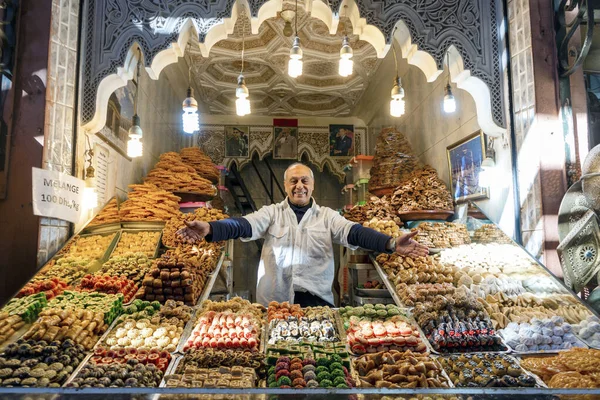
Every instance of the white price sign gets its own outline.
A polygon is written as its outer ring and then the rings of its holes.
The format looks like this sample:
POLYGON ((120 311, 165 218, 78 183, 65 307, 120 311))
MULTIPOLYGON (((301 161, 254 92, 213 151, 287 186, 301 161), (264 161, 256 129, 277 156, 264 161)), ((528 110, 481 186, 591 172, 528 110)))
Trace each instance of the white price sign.
POLYGON ((82 209, 82 203, 85 181, 59 172, 40 169, 38 168, 32 168, 32 176, 33 210, 35 215, 56 218, 69 221, 75 223, 79 221, 82 209))

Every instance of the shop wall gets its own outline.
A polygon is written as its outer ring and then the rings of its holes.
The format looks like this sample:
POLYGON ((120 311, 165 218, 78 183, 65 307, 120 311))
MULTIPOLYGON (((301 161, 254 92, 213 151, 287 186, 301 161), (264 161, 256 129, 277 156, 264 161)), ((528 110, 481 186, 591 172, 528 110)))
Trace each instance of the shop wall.
POLYGON ((42 147, 33 137, 44 134, 44 124, 46 95, 49 90, 47 79, 48 55, 49 50, 51 3, 33 0, 21 0, 19 6, 21 24, 17 27, 19 44, 15 50, 16 66, 13 82, 13 86, 7 95, 8 99, 3 112, 4 121, 8 124, 11 137, 6 193, 6 198, 0 201, 0 239, 0 304, 4 303, 21 287, 36 268, 36 256, 38 244, 39 217, 33 215, 31 199, 31 167, 42 168, 42 147))
MULTIPOLYGON (((427 82, 422 70, 408 64, 398 53, 398 69, 405 92, 406 113, 400 118, 391 117, 389 113, 390 93, 395 75, 393 52, 389 51, 377 72, 381 79, 369 87, 357 107, 355 114, 366 122, 369 128, 369 152, 374 155, 376 138, 383 127, 394 126, 407 137, 415 153, 423 163, 427 163, 436 169, 440 177, 449 186, 449 174, 446 148, 479 130, 475 104, 470 94, 451 84, 453 93, 457 102, 457 111, 453 114, 445 114, 442 109, 442 103, 448 78, 447 68, 434 82, 427 82)), ((496 158, 496 174, 498 179, 490 191, 490 199, 477 202, 494 222, 498 223, 507 234, 514 235, 514 216, 512 204, 511 185, 510 150, 506 144, 506 139, 500 139, 495 142, 496 158)))
MULTIPOLYGON (((128 184, 143 183, 143 178, 154 166, 162 153, 179 150, 181 137, 181 103, 187 90, 186 74, 187 68, 184 61, 180 58, 180 63, 173 64, 165 68, 157 80, 152 80, 143 68, 139 82, 138 114, 141 120, 141 127, 143 131, 143 141, 144 149, 143 156, 131 160, 96 136, 90 135, 92 146, 96 144, 108 151, 109 157, 105 199, 107 200, 116 195, 121 199, 125 198, 129 190, 128 184)), ((86 142, 82 139, 78 150, 82 156, 78 158, 80 162, 78 169, 83 177, 83 153, 85 149, 86 142)), ((82 218, 82 222, 90 218, 91 214, 82 218)))

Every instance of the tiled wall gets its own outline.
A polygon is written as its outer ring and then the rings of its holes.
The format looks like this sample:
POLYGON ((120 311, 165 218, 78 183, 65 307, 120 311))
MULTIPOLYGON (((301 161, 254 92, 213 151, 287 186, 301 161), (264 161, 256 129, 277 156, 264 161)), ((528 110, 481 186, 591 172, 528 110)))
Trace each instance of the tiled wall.
POLYGON ((544 238, 543 231, 541 185, 539 173, 540 167, 540 155, 537 150, 540 138, 535 137, 536 131, 530 130, 535 118, 535 92, 533 62, 531 39, 529 0, 508 0, 509 40, 511 52, 511 61, 513 93, 513 116, 518 156, 518 171, 521 211, 521 227, 524 246, 535 256, 543 257, 544 238))
MULTIPOLYGON (((52 7, 51 34, 47 76, 46 118, 45 127, 46 145, 44 149, 44 168, 61 172, 72 175, 73 120, 75 101, 75 86, 78 42, 77 41, 79 10, 80 0, 53 0, 52 7)), ((39 267, 58 250, 69 237, 69 222, 48 218, 42 218, 40 224, 40 235, 37 261, 39 267)))

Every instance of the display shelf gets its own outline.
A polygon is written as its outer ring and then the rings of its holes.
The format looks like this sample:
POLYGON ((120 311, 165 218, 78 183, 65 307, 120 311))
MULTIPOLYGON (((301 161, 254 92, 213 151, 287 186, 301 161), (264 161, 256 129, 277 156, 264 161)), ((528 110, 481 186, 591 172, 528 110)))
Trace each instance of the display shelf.
POLYGON ((209 277, 206 283, 202 293, 198 299, 196 303, 197 306, 201 304, 203 301, 207 300, 210 295, 213 286, 218 275, 222 265, 225 258, 225 249, 223 248, 220 256, 216 266, 214 270, 209 277))
POLYGON ((217 194, 217 187, 214 187, 215 193, 211 195, 199 193, 191 192, 173 192, 174 195, 181 198, 180 202, 206 202, 212 200, 217 194))
POLYGON ((370 255, 371 262, 377 271, 380 277, 384 283, 393 299, 398 307, 407 308, 400 300, 395 290, 395 286, 389 280, 386 273, 380 265, 375 259, 374 255, 370 255))
POLYGON ((454 215, 454 211, 446 210, 421 210, 417 211, 398 211, 397 214, 401 219, 403 221, 410 221, 433 220, 441 220, 446 221, 454 215))
POLYGON ((157 243, 155 244, 154 249, 152 256, 148 256, 149 259, 153 259, 157 258, 160 251, 161 246, 162 242, 162 235, 163 229, 153 228, 155 229, 125 229, 121 230, 121 234, 119 235, 119 239, 113 248, 109 255, 107 260, 113 257, 113 254, 117 248, 122 237, 123 233, 133 233, 133 234, 145 232, 160 232, 157 243))

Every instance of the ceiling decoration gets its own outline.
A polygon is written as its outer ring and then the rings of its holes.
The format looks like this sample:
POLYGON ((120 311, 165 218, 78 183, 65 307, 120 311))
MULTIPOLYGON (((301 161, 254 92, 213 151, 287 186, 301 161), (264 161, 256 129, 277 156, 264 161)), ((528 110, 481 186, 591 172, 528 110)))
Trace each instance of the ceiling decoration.
MULTIPOLYGON (((304 72, 299 78, 290 78, 286 72, 289 53, 293 37, 286 37, 283 32, 285 21, 281 18, 269 18, 261 24, 257 35, 250 35, 250 20, 244 12, 239 15, 232 34, 212 46, 209 57, 203 57, 195 37, 191 38, 192 43, 185 55, 187 62, 192 68, 192 78, 200 92, 199 99, 210 113, 230 115, 235 113, 234 97, 241 66, 242 32, 245 28, 245 56, 243 73, 249 90, 253 115, 294 116, 313 116, 317 115, 337 117, 352 115, 353 109, 373 77, 380 62, 373 46, 354 35, 348 36, 354 52, 354 73, 348 77, 341 77, 338 73, 338 66, 340 47, 346 31, 351 32, 352 28, 349 18, 342 18, 335 35, 331 35, 325 23, 309 15, 300 7, 298 13, 298 32, 304 53, 304 72)), ((293 9, 293 2, 283 4, 283 10, 293 9)))
MULTIPOLYGON (((505 53, 502 2, 498 0, 343 0, 301 0, 299 8, 325 23, 329 32, 335 34, 339 29, 341 6, 347 4, 354 34, 374 47, 379 58, 385 57, 394 34, 398 40, 404 57, 409 64, 418 66, 432 82, 441 73, 446 53, 450 53, 453 82, 470 93, 475 100, 479 124, 486 133, 496 136, 506 133, 504 84, 502 59, 505 53)), ((104 125, 109 96, 118 88, 123 87, 133 76, 137 56, 133 49, 141 48, 145 68, 152 79, 157 79, 162 69, 184 55, 186 44, 191 36, 197 36, 200 50, 205 57, 209 57, 213 46, 223 39, 235 42, 232 36, 240 11, 249 6, 252 31, 257 40, 266 41, 271 31, 261 37, 261 29, 269 31, 269 21, 286 7, 285 0, 172 0, 168 1, 128 0, 87 0, 84 13, 85 27, 83 47, 81 120, 84 131, 96 132, 104 125)), ((343 93, 344 83, 326 82, 328 78, 313 74, 297 82, 293 90, 302 93, 303 88, 329 86, 332 96, 355 98, 356 94, 343 93)), ((277 96, 268 94, 276 105, 276 115, 285 115, 290 112, 285 90, 276 85, 277 96)), ((315 54, 327 52, 328 36, 323 35, 313 42, 304 41, 303 48, 315 54)), ((282 49, 269 49, 272 64, 267 65, 276 72, 282 70, 282 49)), ((302 29, 308 33, 301 33, 301 38, 306 39, 307 35, 325 31, 322 25, 313 26, 312 22, 302 29)), ((360 50, 361 45, 353 35, 352 45, 355 51, 360 50)), ((269 83, 263 81, 256 90, 265 90, 269 83)), ((362 78, 364 84, 365 75, 355 74, 351 79, 362 78)), ((335 111, 343 115, 345 111, 341 107, 335 111)), ((276 35, 280 30, 270 26, 276 35)), ((271 24, 284 24, 281 20, 271 24)), ((294 106, 303 107, 298 101, 294 106)), ((353 89, 363 90, 353 85, 353 89)))

